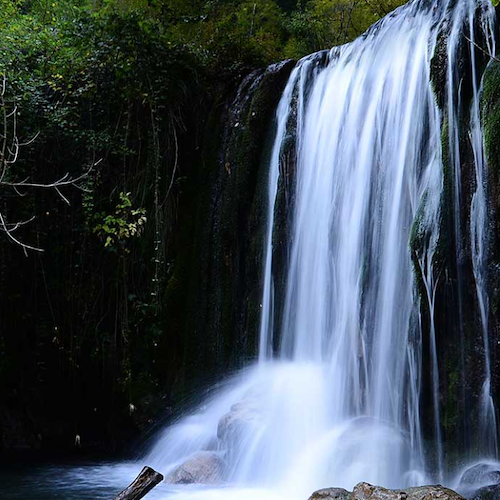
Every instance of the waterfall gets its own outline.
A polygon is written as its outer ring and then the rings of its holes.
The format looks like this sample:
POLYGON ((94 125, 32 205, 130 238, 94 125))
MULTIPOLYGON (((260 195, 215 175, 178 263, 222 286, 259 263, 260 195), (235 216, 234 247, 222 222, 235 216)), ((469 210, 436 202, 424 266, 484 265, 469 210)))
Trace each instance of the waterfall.
MULTIPOLYGON (((414 0, 377 23, 366 34, 350 44, 303 58, 292 72, 277 111, 274 143, 269 161, 268 192, 259 362, 226 381, 194 413, 165 430, 147 459, 167 475, 197 451, 212 451, 225 462, 225 482, 245 496, 251 488, 270 498, 306 499, 314 489, 330 486, 351 487, 362 480, 394 488, 448 479, 452 473, 447 464, 440 409, 439 334, 435 319, 436 291, 443 277, 434 265, 442 229, 443 203, 452 203, 457 271, 463 250, 462 211, 470 212, 470 244, 484 349, 483 386, 480 407, 482 440, 479 455, 495 459, 497 453, 495 407, 490 393, 491 373, 488 332, 486 164, 479 112, 480 75, 476 71, 477 44, 485 42, 486 50, 494 54, 494 10, 489 0, 414 0), (280 222, 275 215, 280 177, 288 167, 290 141, 293 141, 294 198, 284 290, 276 290, 273 263, 273 231, 280 222), (462 196, 461 136, 468 133, 474 159, 474 191, 470 207, 462 196), (434 429, 426 431, 433 444, 425 447, 422 408, 424 344, 428 346, 428 365, 434 429), (470 108, 463 114, 463 46, 468 55, 472 83, 470 108), (431 62, 439 44, 445 42, 444 81, 433 80, 431 62), (452 178, 453 189, 445 190, 446 175, 452 178)), ((201 490, 176 490, 176 495, 187 497, 235 495, 233 489, 213 486, 201 490)), ((458 276, 458 323, 464 306, 458 276)))

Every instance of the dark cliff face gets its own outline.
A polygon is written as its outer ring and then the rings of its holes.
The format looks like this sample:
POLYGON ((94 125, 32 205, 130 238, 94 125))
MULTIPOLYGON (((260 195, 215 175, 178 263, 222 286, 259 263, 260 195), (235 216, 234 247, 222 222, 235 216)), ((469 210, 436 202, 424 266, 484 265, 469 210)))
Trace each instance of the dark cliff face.
MULTIPOLYGON (((185 208, 183 218, 190 218, 193 224, 188 246, 184 247, 175 264, 175 270, 167 285, 166 310, 172 312, 176 324, 175 333, 181 342, 183 379, 202 386, 233 368, 240 366, 256 356, 259 329, 265 224, 267 201, 268 158, 273 137, 275 111, 294 62, 286 62, 252 73, 244 79, 233 102, 226 104, 221 119, 213 116, 208 120, 200 167, 192 186, 192 206, 185 208)), ((167 335, 163 340, 166 350, 169 343, 167 335)))
MULTIPOLYGON (((475 443, 479 442, 479 405, 485 370, 485 359, 480 312, 473 273, 470 234, 470 206, 475 189, 474 158, 469 136, 470 110, 472 94, 471 58, 467 43, 461 43, 457 55, 457 72, 460 76, 460 93, 461 111, 456 118, 461 125, 462 135, 459 139, 460 157, 460 212, 456 214, 455 173, 448 154, 450 127, 446 104, 446 32, 438 38, 436 53, 431 64, 431 75, 436 94, 436 100, 442 112, 443 174, 443 189, 441 205, 440 235, 433 265, 437 280, 435 310, 434 314, 439 371, 440 376, 439 401, 442 424, 441 432, 446 443, 454 443, 454 453, 448 453, 447 460, 452 464, 467 452, 474 455, 475 443)), ((495 122, 495 105, 493 96, 500 91, 500 80, 495 80, 495 63, 488 58, 483 39, 478 41, 475 54, 477 76, 479 80, 484 73, 484 89, 481 96, 482 119, 485 130, 486 147, 490 170, 488 188, 490 224, 486 246, 489 257, 488 276, 488 292, 490 296, 489 333, 493 375, 492 389, 494 400, 499 402, 498 357, 498 278, 498 232, 497 187, 496 164, 498 153, 491 132, 495 122)), ((429 313, 426 301, 422 299, 424 373, 422 399, 422 414, 429 444, 433 441, 433 407, 431 389, 431 358, 429 342, 429 313)), ((418 253, 421 242, 418 238, 411 241, 412 252, 418 253)), ((418 266, 416 266, 417 283, 422 287, 418 266)))
POLYGON ((498 405, 500 398, 500 62, 492 61, 485 72, 481 102, 486 154, 489 164, 489 177, 488 181, 489 199, 489 214, 490 248, 488 271, 489 275, 490 306, 491 312, 492 368, 493 379, 492 384, 494 398, 498 405))

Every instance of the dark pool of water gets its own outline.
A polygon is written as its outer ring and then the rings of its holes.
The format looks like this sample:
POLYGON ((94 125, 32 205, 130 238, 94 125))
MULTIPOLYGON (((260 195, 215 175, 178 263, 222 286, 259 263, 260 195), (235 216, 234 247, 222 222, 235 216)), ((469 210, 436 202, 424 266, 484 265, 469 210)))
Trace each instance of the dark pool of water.
MULTIPOLYGON (((132 462, 94 462, 88 463, 66 465, 56 464, 32 465, 18 465, 0 464, 0 500, 111 500, 121 491, 132 482, 142 468, 142 465, 132 462)), ((161 485, 148 495, 148 500, 154 500, 164 497, 165 488, 161 485)))

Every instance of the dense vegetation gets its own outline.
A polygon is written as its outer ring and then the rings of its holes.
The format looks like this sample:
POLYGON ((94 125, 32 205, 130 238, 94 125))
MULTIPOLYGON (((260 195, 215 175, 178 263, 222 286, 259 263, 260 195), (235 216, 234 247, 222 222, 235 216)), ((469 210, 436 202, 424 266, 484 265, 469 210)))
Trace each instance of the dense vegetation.
POLYGON ((220 120, 244 76, 254 69, 348 41, 399 4, 401 0, 311 0, 297 4, 289 0, 0 0, 0 73, 6 77, 5 107, 9 112, 17 108, 16 135, 23 146, 4 181, 50 183, 68 173, 72 179, 85 177, 79 182, 56 191, 0 186, 0 211, 9 223, 37 218, 16 231, 16 238, 45 252, 30 251, 26 259, 21 248, 1 233, 0 291, 3 296, 0 315, 0 448, 70 448, 80 434, 82 446, 120 446, 136 425, 145 427, 191 382, 186 374, 194 361, 183 335, 185 331, 177 319, 183 280, 190 275, 179 263, 192 250, 195 221, 205 209, 199 200, 207 156, 216 156, 222 133, 220 120), (208 155, 203 145, 209 128, 213 147, 208 155))

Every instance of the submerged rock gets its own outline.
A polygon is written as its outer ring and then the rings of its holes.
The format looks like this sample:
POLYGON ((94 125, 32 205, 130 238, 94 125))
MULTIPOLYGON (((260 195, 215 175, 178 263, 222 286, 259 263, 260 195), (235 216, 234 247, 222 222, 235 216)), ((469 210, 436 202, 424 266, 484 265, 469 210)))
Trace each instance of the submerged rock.
POLYGON ((218 423, 217 436, 224 448, 230 448, 241 440, 242 435, 253 430, 260 420, 259 413, 254 405, 251 401, 246 400, 241 402, 234 404, 229 412, 222 417, 218 423))
POLYGON ((224 478, 226 471, 226 464, 223 458, 217 452, 201 451, 192 455, 182 464, 167 476, 165 482, 172 484, 216 484, 221 482, 224 478))
MULTIPOLYGON (((464 500, 463 497, 454 491, 439 485, 415 487, 402 490, 393 490, 377 486, 362 482, 355 486, 352 493, 350 493, 340 488, 332 488, 320 490, 313 493, 309 500, 464 500)), ((495 500, 489 498, 477 500, 495 500)))

